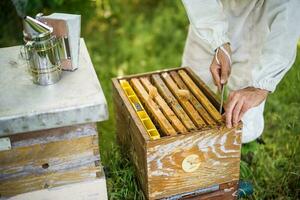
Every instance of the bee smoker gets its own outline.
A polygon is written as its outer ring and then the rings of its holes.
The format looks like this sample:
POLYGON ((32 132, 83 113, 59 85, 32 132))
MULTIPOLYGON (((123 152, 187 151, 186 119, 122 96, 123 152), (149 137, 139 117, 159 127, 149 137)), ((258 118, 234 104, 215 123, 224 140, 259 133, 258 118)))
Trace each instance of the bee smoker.
POLYGON ((62 64, 62 70, 75 71, 78 67, 79 54, 80 38, 80 26, 81 16, 75 14, 57 13, 53 13, 47 16, 43 16, 42 14, 38 14, 35 18, 53 28, 53 33, 56 37, 58 41, 59 47, 60 56, 62 64))
POLYGON ((28 62, 30 71, 33 77, 33 82, 40 85, 47 85, 52 84, 60 80, 62 70, 73 71, 78 68, 80 36, 80 23, 81 19, 80 15, 67 14, 61 13, 54 13, 44 17, 42 14, 38 14, 35 19, 28 16, 24 17, 24 30, 23 32, 28 62))
POLYGON ((53 84, 60 80, 61 76, 61 70, 62 70, 59 52, 58 45, 58 41, 53 33, 53 28, 39 21, 28 16, 24 17, 24 27, 26 31, 22 32, 24 33, 25 49, 29 66, 29 70, 33 78, 33 82, 39 85, 48 85, 53 84))

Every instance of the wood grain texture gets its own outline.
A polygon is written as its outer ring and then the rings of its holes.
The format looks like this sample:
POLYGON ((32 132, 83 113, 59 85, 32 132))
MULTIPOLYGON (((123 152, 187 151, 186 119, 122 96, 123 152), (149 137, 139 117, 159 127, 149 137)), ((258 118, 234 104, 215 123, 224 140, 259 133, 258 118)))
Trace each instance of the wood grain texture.
POLYGON ((149 96, 149 95, 144 88, 140 82, 139 79, 135 78, 134 78, 130 80, 130 82, 137 95, 139 96, 141 101, 144 103, 146 108, 148 108, 149 111, 159 125, 161 129, 161 132, 165 135, 175 135, 177 134, 175 129, 172 126, 168 120, 164 115, 159 108, 159 107, 149 96))
MULTIPOLYGON (((192 93, 190 95, 190 101, 205 121, 205 122, 210 125, 214 125, 217 123, 214 120, 200 103, 192 93)), ((170 74, 171 76, 174 80, 180 89, 190 90, 188 88, 176 71, 171 71, 170 74)))
POLYGON ((170 75, 166 72, 164 73, 161 74, 161 75, 166 84, 180 103, 194 123, 199 128, 201 128, 205 126, 206 124, 202 118, 199 114, 195 109, 191 103, 185 99, 181 98, 178 94, 177 92, 179 89, 177 85, 173 80, 170 75))
POLYGON ((119 84, 118 79, 113 79, 113 92, 114 108, 116 113, 119 113, 116 115, 116 125, 117 123, 116 131, 117 141, 120 146, 122 151, 122 155, 131 159, 134 165, 137 176, 141 186, 145 194, 148 194, 148 181, 147 174, 146 151, 146 142, 150 140, 150 139, 146 131, 129 101, 119 84))
POLYGON ((12 142, 12 147, 18 147, 29 146, 37 144, 45 144, 51 142, 67 140, 71 140, 77 138, 85 137, 87 136, 98 135, 96 124, 97 123, 88 123, 86 124, 76 125, 72 126, 43 130, 39 131, 27 132, 24 134, 19 134, 10 136, 11 144, 12 142))
POLYGON ((44 189, 26 193, 15 196, 9 199, 10 200, 107 200, 107 193, 105 176, 101 177, 91 181, 87 181, 78 183, 70 184, 63 186, 57 187, 54 189, 44 189))
MULTIPOLYGON (((123 77, 122 79, 127 79, 134 78, 142 80, 143 77, 151 77, 152 84, 156 87, 159 93, 188 130, 188 134, 179 134, 172 136, 166 136, 156 140, 150 140, 142 125, 137 117, 135 112, 118 84, 118 79, 113 79, 114 87, 114 98, 116 112, 117 126, 117 137, 123 151, 127 150, 130 153, 124 155, 129 156, 132 160, 136 169, 138 180, 148 200, 170 197, 179 194, 197 191, 219 183, 221 188, 223 184, 239 180, 240 153, 241 143, 241 124, 237 128, 228 129, 221 123, 209 114, 216 125, 196 130, 196 127, 161 77, 161 74, 165 72, 172 73, 183 69, 189 77, 207 98, 215 108, 219 106, 218 100, 198 77, 188 68, 176 68, 178 69, 165 70, 123 77), (188 129, 185 123, 179 116, 174 109, 178 109, 173 102, 177 102, 188 118, 194 127, 194 130, 188 129)), ((228 192, 224 193, 225 189, 219 191, 202 195, 202 199, 233 199, 228 192)), ((198 102, 206 109, 198 99, 194 93, 191 93, 198 102)), ((188 84, 180 77, 185 86, 190 90, 188 84)), ((161 108, 155 99, 157 95, 156 94, 151 97, 155 102, 161 108)), ((178 89, 182 87, 176 82, 178 89)), ((190 99, 187 100, 194 106, 190 99)), ((143 82, 144 88, 148 89, 143 82)))
POLYGON ((172 68, 161 70, 154 71, 152 72, 148 72, 137 74, 122 76, 112 79, 116 81, 122 79, 139 78, 145 76, 151 76, 156 74, 160 74, 164 72, 174 72, 172 71, 178 72, 178 70, 185 70, 188 74, 201 90, 207 97, 212 104, 216 107, 219 107, 220 105, 219 99, 218 98, 205 84, 196 74, 192 69, 186 66, 187 67, 180 67, 172 68))
POLYGON ((2 197, 8 197, 27 192, 32 191, 59 186, 71 183, 81 182, 84 181, 93 180, 97 177, 95 173, 100 172, 100 168, 93 164, 86 166, 66 171, 58 172, 52 172, 39 175, 32 174, 23 178, 12 179, 0 182, 0 193, 2 197))
POLYGON ((123 156, 131 159, 135 168, 135 171, 138 178, 140 182, 140 184, 146 195, 147 193, 147 185, 148 183, 146 165, 146 151, 145 144, 141 144, 138 140, 135 133, 137 133, 137 127, 132 120, 126 121, 128 123, 127 126, 124 122, 120 122, 123 120, 127 119, 127 116, 122 114, 118 119, 117 123, 120 123, 119 127, 117 128, 116 133, 117 135, 124 135, 124 137, 120 137, 118 136, 118 143, 123 145, 121 147, 122 154, 123 156))
POLYGON ((90 124, 76 125, 77 126, 51 129, 47 130, 24 133, 10 136, 12 146, 12 150, 0 151, 0 193, 2 197, 10 196, 22 193, 41 189, 45 187, 55 187, 61 185, 88 180, 91 180, 97 176, 101 176, 102 172, 100 166, 100 159, 98 143, 98 135, 95 123, 90 124))
POLYGON ((53 172, 51 173, 65 171, 70 169, 79 168, 88 165, 92 163, 97 163, 101 160, 99 154, 95 156, 92 150, 90 152, 86 152, 79 154, 71 155, 63 157, 62 156, 58 157, 51 158, 45 159, 40 159, 35 161, 29 162, 23 165, 15 164, 8 166, 0 166, 0 172, 1 170, 0 178, 0 182, 17 178, 23 178, 27 176, 33 175, 33 174, 37 176, 46 173, 53 172))
POLYGON ((220 190, 222 191, 218 191, 210 193, 197 196, 188 198, 183 198, 183 200, 235 200, 238 198, 232 195, 234 195, 232 191, 220 190))
POLYGON ((196 75, 196 74, 191 68, 187 67, 183 67, 183 68, 187 73, 190 77, 196 84, 199 88, 213 105, 215 108, 219 108, 220 106, 220 100, 218 96, 201 80, 199 76, 196 75))
POLYGON ((221 115, 214 106, 210 102, 204 94, 194 82, 188 75, 185 70, 179 70, 178 73, 181 77, 182 79, 192 92, 203 106, 210 114, 215 120, 220 121, 222 120, 222 116, 221 115))
MULTIPOLYGON (((157 94, 154 98, 155 101, 161 109, 166 117, 170 122, 172 125, 176 130, 177 131, 181 133, 186 133, 187 131, 187 130, 180 120, 178 119, 176 115, 172 110, 161 96, 160 94, 157 94)), ((148 91, 149 93, 149 89, 152 87, 156 87, 152 85, 148 79, 149 78, 143 77, 145 78, 140 78, 140 80, 141 82, 148 91)))
POLYGON ((155 86, 159 89, 158 90, 165 100, 170 106, 176 114, 177 116, 182 122, 188 130, 195 130, 196 128, 196 127, 188 115, 177 100, 171 92, 158 74, 155 74, 151 76, 155 86))
POLYGON ((80 154, 86 152, 93 152, 94 150, 98 150, 98 146, 97 137, 93 136, 90 136, 82 138, 64 141, 51 142, 48 144, 38 144, 16 148, 14 148, 8 151, 0 151, 1 174, 4 174, 4 169, 12 169, 20 167, 26 165, 30 164, 37 165, 41 165, 46 162, 50 159, 58 159, 73 155, 80 154))
POLYGON ((216 191, 197 195, 188 195, 182 198, 182 200, 236 200, 237 198, 237 194, 236 194, 238 187, 238 181, 233 181, 221 184, 220 185, 220 189, 216 191))
POLYGON ((241 136, 240 131, 236 131, 233 127, 233 129, 220 128, 222 129, 216 129, 188 134, 170 138, 163 138, 159 140, 149 142, 148 146, 147 157, 149 184, 149 194, 151 199, 166 197, 176 194, 191 191, 214 184, 219 184, 239 179, 239 171, 241 136), (194 171, 190 172, 183 171, 183 160, 192 155, 196 155, 198 159, 196 164, 198 164, 194 171))
POLYGON ((186 69, 187 67, 177 67, 173 68, 170 68, 166 69, 158 70, 155 71, 142 73, 129 75, 121 76, 120 76, 116 78, 113 78, 119 80, 124 79, 139 78, 145 76, 149 76, 157 74, 162 74, 160 73, 167 72, 176 71, 180 69, 186 69))

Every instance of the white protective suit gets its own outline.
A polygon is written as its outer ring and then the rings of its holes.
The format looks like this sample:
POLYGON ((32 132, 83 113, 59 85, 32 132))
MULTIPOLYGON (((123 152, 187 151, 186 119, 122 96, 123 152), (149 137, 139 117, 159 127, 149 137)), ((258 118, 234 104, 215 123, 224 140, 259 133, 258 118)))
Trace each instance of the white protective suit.
MULTIPOLYGON (((228 42, 231 44, 232 56, 232 63, 231 74, 227 84, 229 90, 236 90, 251 86, 273 92, 280 81, 292 65, 295 60, 297 48, 297 44, 300 34, 300 0, 197 0, 183 0, 190 22, 190 26, 182 61, 182 66, 190 66, 212 90, 216 91, 209 68, 216 50, 221 45, 228 42)), ((262 134, 264 125, 263 113, 265 101, 258 106, 247 111, 242 118, 243 126, 242 142, 245 143, 252 141, 262 134)))

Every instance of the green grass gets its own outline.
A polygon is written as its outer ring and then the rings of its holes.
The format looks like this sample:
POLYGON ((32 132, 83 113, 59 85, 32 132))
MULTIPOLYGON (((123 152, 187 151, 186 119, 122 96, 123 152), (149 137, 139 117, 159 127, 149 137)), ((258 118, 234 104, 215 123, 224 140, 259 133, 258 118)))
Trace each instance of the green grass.
MULTIPOLYGON (((133 172, 133 168, 130 162, 122 156, 115 142, 115 124, 111 90, 112 92, 111 78, 121 75, 157 70, 180 65, 182 54, 187 32, 188 22, 184 8, 179 0, 154 1, 150 0, 105 0, 85 1, 71 0, 67 1, 57 0, 50 4, 41 0, 34 0, 29 3, 29 14, 33 15, 41 11, 47 14, 53 12, 61 12, 80 13, 82 17, 82 35, 85 39, 94 65, 108 103, 110 116, 109 120, 98 124, 100 135, 101 156, 103 164, 109 168, 107 183, 110 199, 143 199, 142 193, 138 188, 137 182, 133 172)), ((251 180, 255 187, 255 194, 248 199, 297 199, 300 195, 300 92, 300 53, 298 53, 297 61, 279 85, 275 93, 270 95, 267 102, 265 112, 265 130, 263 134, 265 145, 254 143, 248 144, 243 147, 243 161, 241 165, 241 178, 251 180)), ((20 32, 20 22, 9 9, 4 9, 0 16, 1 27, 0 31, 1 35, 0 42, 1 47, 11 45, 20 44, 22 40, 20 32)), ((10 9, 10 4, 5 6, 10 9)))
POLYGON ((254 153, 254 157, 251 163, 249 164, 242 162, 241 173, 242 177, 253 181, 255 188, 255 194, 253 199, 297 199, 300 195, 300 123, 300 96, 299 92, 300 88, 299 81, 300 83, 300 53, 298 47, 298 54, 297 59, 293 67, 288 73, 279 85, 275 93, 269 95, 265 111, 265 129, 263 134, 263 138, 266 143, 265 145, 258 145, 254 143, 244 145, 243 150, 244 156, 249 149, 254 153))

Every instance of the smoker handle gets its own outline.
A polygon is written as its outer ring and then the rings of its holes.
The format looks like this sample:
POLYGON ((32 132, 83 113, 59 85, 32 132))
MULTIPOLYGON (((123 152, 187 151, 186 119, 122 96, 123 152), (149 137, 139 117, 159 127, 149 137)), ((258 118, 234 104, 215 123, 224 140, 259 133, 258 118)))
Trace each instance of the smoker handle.
POLYGON ((58 47, 59 55, 61 59, 69 59, 71 58, 69 46, 69 41, 67 37, 60 37, 56 38, 57 41, 56 42, 58 43, 58 47))

